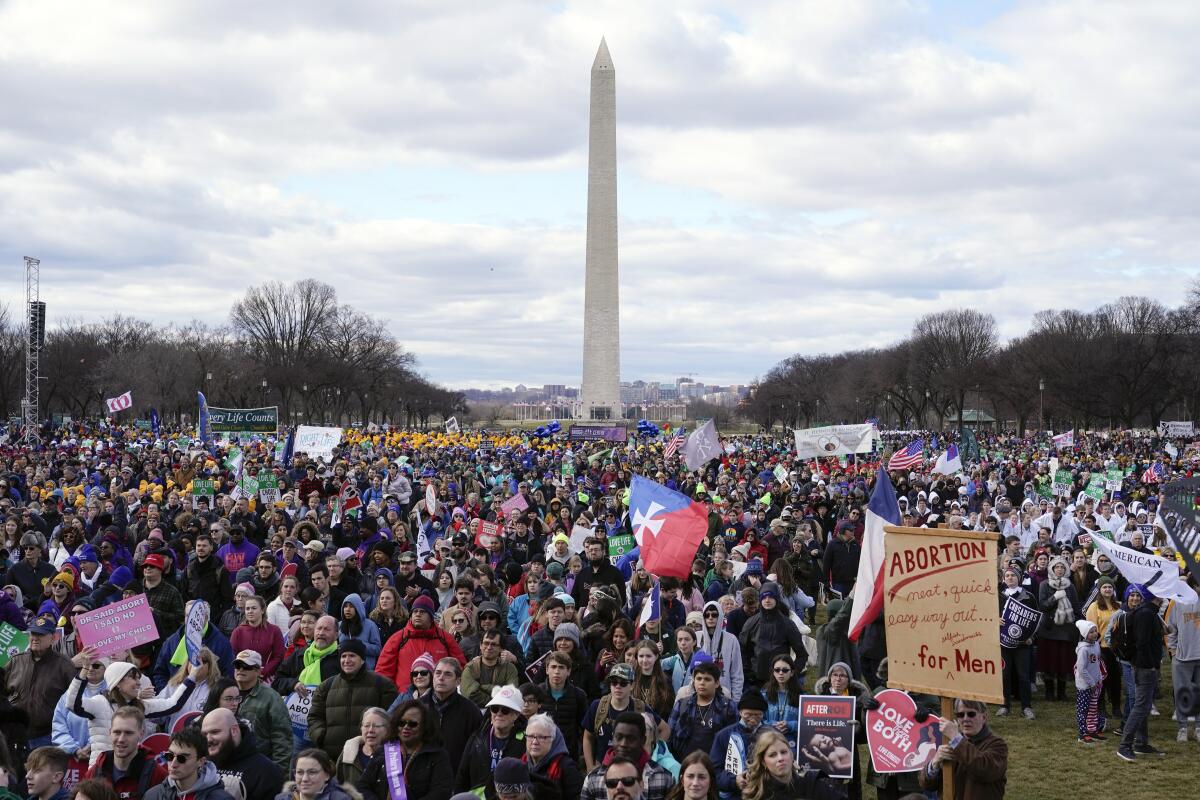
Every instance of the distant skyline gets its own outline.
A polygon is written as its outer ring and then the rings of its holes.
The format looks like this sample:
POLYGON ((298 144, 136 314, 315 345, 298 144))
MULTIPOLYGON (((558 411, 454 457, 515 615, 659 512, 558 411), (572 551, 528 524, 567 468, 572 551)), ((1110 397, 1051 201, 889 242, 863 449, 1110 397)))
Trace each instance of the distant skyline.
POLYGON ((809 2, 805 0, 446 3, 235 3, 228 0, 171 0, 134 6, 112 0, 11 0, 0 5, 0 81, 7 100, 0 112, 0 300, 12 308, 22 302, 21 256, 39 257, 49 325, 125 313, 161 324, 199 319, 218 325, 249 286, 269 280, 321 279, 336 286, 341 301, 386 319, 427 377, 452 388, 581 383, 589 71, 602 35, 618 68, 617 122, 622 378, 669 381, 692 372, 715 384, 748 383, 787 356, 885 345, 906 337, 918 316, 966 305, 995 314, 1003 339, 1023 333, 1041 308, 1094 308, 1123 294, 1144 294, 1177 306, 1200 271, 1200 182, 1196 181, 1200 116, 1193 112, 1200 5, 1159 2, 809 2))

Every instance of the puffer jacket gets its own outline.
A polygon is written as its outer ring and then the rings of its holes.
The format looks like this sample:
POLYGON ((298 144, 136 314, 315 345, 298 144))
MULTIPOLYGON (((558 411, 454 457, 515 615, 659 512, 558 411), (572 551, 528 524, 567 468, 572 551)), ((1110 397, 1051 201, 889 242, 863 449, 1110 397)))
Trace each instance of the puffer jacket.
POLYGON ((800 631, 786 614, 787 607, 781 601, 769 612, 763 610, 751 617, 742 630, 739 638, 742 649, 742 663, 747 679, 759 686, 768 685, 772 678, 771 667, 775 657, 792 651, 799 655, 806 653, 800 631))
POLYGON ((364 666, 351 676, 343 672, 323 682, 315 691, 308 719, 308 739, 322 749, 335 761, 340 757, 345 741, 358 735, 363 712, 372 707, 388 708, 399 693, 394 683, 364 666))
MULTIPOLYGON (((492 727, 490 719, 485 719, 482 725, 469 740, 461 758, 457 772, 455 791, 460 792, 471 792, 482 786, 484 792, 484 797, 493 800, 497 797, 491 775, 494 770, 492 743, 492 727)), ((500 758, 521 758, 526 751, 523 717, 518 717, 518 727, 512 731, 500 753, 500 758)))
POLYGON ((407 626, 395 634, 385 643, 379 657, 376 668, 377 673, 389 679, 401 690, 406 690, 411 682, 410 674, 413 661, 420 655, 428 653, 435 663, 442 657, 454 657, 465 668, 466 659, 461 648, 451 635, 437 626, 424 629, 415 629, 410 622, 407 626))
POLYGON ((260 752, 274 762, 286 775, 289 769, 294 741, 294 736, 290 718, 283 700, 280 695, 264 683, 260 682, 248 693, 243 696, 238 712, 239 718, 246 720, 252 724, 260 752))
MULTIPOLYGON (((109 731, 114 709, 112 701, 103 693, 88 695, 82 690, 87 684, 86 679, 77 676, 66 691, 66 701, 70 710, 77 715, 88 720, 89 738, 91 748, 90 765, 95 765, 101 753, 112 749, 109 731)), ((189 677, 163 697, 151 698, 140 701, 146 713, 147 720, 151 720, 169 717, 181 710, 195 689, 195 682, 189 677)), ((149 680, 143 677, 143 685, 149 687, 149 680)))
POLYGON ((378 657, 382 649, 382 644, 378 627, 374 621, 368 618, 364 603, 357 593, 348 594, 342 605, 350 604, 355 610, 358 622, 361 623, 361 629, 356 633, 352 635, 346 632, 346 620, 339 615, 339 643, 355 638, 363 642, 366 649, 366 664, 369 669, 375 669, 378 657))

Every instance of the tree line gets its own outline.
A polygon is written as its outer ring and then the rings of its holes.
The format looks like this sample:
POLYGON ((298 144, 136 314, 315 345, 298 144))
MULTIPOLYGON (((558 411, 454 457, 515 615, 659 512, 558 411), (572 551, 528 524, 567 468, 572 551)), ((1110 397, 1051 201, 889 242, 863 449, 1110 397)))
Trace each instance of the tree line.
POLYGON ((906 339, 886 347, 812 356, 795 355, 782 361, 753 384, 753 390, 739 410, 744 417, 768 429, 777 424, 797 428, 878 418, 884 426, 903 429, 943 428, 962 418, 965 410, 981 411, 1017 430, 1156 426, 1162 419, 1196 419, 1200 404, 1200 287, 1196 285, 1185 304, 1175 309, 1147 297, 1125 296, 1092 311, 1046 310, 1036 313, 1026 334, 1001 344, 993 315, 969 308, 949 309, 919 318, 906 339))
MULTIPOLYGON (((167 421, 196 421, 198 390, 204 392, 210 405, 222 407, 279 406, 281 424, 363 424, 373 422, 425 427, 432 418, 451 416, 465 408, 464 396, 433 384, 416 372, 416 359, 388 330, 386 322, 338 301, 334 287, 313 279, 291 283, 271 282, 250 289, 232 306, 227 323, 215 326, 198 321, 162 326, 121 314, 95 323, 69 319, 47 329, 40 361, 42 419, 63 413, 77 419, 105 415, 104 399, 131 390, 135 406, 122 414, 145 416, 152 407, 167 421)), ((10 416, 19 415, 24 392, 25 316, 0 306, 0 402, 10 416)))

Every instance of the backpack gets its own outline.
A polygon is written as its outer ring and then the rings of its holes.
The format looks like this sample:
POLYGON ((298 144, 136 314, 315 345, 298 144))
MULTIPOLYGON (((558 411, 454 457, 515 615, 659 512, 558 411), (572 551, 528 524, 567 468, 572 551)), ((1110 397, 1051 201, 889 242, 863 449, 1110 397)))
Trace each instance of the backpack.
POLYGON ((1123 611, 1119 614, 1115 615, 1109 626, 1109 646, 1120 661, 1132 662, 1136 653, 1136 648, 1128 624, 1129 613, 1123 611))

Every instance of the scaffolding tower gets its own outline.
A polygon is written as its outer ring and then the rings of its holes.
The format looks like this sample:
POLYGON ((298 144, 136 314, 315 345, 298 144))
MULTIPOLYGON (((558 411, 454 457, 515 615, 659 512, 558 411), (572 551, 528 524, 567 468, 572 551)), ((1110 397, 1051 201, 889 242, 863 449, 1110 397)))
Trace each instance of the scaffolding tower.
POLYGON ((40 301, 40 259, 26 256, 25 260, 27 335, 26 339, 25 394, 22 405, 24 430, 22 442, 31 446, 39 443, 40 417, 39 413, 40 355, 45 336, 45 304, 40 301))

